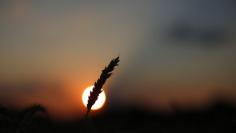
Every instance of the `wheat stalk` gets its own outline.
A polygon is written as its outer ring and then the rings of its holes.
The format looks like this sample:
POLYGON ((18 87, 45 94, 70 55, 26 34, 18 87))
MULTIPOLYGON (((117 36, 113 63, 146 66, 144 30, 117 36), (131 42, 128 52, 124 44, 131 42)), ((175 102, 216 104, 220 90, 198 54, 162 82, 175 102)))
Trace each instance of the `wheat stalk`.
POLYGON ((112 75, 112 71, 114 70, 115 66, 119 66, 118 65, 119 60, 120 62, 119 57, 118 55, 118 57, 112 60, 111 60, 110 64, 106 67, 105 68, 102 72, 98 80, 96 81, 92 90, 90 93, 89 98, 88 96, 87 111, 86 116, 87 116, 91 109, 91 108, 96 101, 100 93, 103 91, 102 88, 108 78, 112 75))

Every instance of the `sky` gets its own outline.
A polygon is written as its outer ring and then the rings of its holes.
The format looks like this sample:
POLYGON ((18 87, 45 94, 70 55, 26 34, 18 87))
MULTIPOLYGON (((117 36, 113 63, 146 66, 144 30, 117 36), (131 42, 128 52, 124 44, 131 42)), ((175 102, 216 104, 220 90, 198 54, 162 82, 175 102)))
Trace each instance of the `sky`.
POLYGON ((81 96, 84 89, 96 81, 101 71, 113 57, 120 56, 121 63, 104 87, 108 100, 104 108, 117 108, 121 106, 136 106, 154 110, 161 109, 166 110, 170 109, 172 104, 177 104, 184 107, 193 106, 202 106, 206 105, 216 98, 221 97, 236 101, 236 52, 236 2, 232 0, 158 0, 154 1, 150 0, 110 1, 105 0, 99 1, 92 0, 84 1, 80 0, 76 1, 71 0, 47 1, 12 0, 8 1, 2 0, 0 4, 0 87, 0 104, 7 106, 22 107, 37 103, 44 104, 53 115, 83 114, 86 108, 82 105, 81 96))

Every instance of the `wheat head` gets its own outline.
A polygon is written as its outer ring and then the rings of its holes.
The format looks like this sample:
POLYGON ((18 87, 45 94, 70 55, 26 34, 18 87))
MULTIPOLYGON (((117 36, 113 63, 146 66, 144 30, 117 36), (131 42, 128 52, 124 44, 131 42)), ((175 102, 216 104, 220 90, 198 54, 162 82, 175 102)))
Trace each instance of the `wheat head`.
POLYGON ((87 107, 87 111, 86 116, 87 116, 91 109, 91 108, 96 101, 100 93, 103 91, 102 88, 106 81, 112 74, 112 72, 117 65, 118 67, 118 64, 120 60, 119 59, 119 55, 118 57, 110 61, 109 65, 102 70, 102 72, 98 80, 96 81, 92 90, 90 93, 88 100, 87 107))

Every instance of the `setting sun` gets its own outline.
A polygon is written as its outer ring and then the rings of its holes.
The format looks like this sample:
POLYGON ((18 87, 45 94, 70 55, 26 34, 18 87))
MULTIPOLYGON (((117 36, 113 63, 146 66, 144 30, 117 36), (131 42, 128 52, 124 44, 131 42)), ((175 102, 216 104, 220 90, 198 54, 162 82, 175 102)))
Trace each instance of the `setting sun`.
MULTIPOLYGON (((101 108, 104 104, 106 99, 106 96, 104 90, 99 94, 99 95, 97 100, 94 105, 93 105, 91 109, 93 110, 97 110, 101 108)), ((88 98, 90 94, 90 90, 91 92, 94 86, 90 86, 88 87, 83 91, 82 98, 83 103, 85 107, 87 106, 88 98)))

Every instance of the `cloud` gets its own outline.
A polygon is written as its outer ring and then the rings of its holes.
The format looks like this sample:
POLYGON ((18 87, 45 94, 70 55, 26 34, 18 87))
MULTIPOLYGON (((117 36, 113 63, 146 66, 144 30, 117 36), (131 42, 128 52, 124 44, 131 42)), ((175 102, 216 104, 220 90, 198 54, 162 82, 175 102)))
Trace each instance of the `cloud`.
POLYGON ((191 45, 192 44, 196 44, 211 47, 222 45, 226 42, 230 40, 230 35, 229 31, 225 28, 218 27, 202 26, 194 26, 188 23, 180 22, 182 23, 176 23, 169 27, 172 27, 166 31, 166 39, 174 41, 178 43, 179 42, 184 44, 187 43, 191 45))

